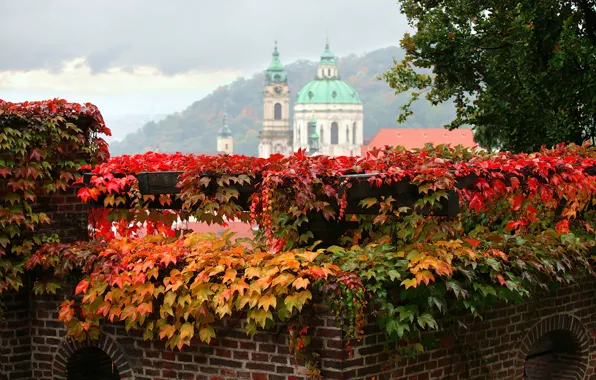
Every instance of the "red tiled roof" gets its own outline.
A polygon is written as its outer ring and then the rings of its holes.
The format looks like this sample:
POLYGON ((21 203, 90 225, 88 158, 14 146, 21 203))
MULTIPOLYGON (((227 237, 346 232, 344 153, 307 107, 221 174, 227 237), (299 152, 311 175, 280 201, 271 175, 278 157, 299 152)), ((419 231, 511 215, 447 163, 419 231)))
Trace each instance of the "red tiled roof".
POLYGON ((369 142, 367 146, 363 146, 363 152, 376 148, 382 148, 387 145, 390 146, 403 146, 407 149, 423 148, 425 144, 430 143, 435 145, 444 144, 449 144, 452 146, 462 145, 468 147, 472 147, 477 145, 473 139, 473 133, 471 129, 457 129, 452 131, 442 128, 395 128, 391 129, 381 129, 373 139, 369 142))

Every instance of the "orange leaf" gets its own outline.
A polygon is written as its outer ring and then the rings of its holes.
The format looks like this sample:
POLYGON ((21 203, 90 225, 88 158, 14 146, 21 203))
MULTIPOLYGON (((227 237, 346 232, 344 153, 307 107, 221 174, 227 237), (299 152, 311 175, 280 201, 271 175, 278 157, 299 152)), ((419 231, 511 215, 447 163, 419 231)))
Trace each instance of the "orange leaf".
POLYGON ((59 320, 65 322, 70 322, 74 316, 74 308, 73 310, 72 306, 74 303, 74 301, 67 301, 69 302, 64 302, 61 306, 59 314, 59 320))
POLYGON ((152 304, 148 302, 146 303, 142 303, 137 307, 137 311, 142 315, 153 312, 152 311, 152 304))
POLYGON ((496 276, 498 280, 501 285, 505 285, 506 287, 507 283, 506 280, 504 278, 501 274, 497 274, 497 276, 496 276))
POLYGON ((236 281, 237 271, 233 269, 229 269, 227 270, 226 270, 225 274, 222 280, 223 283, 229 282, 233 282, 235 279, 236 281))
POLYGON ((75 294, 84 293, 88 290, 89 284, 89 282, 88 281, 83 279, 83 280, 80 281, 75 290, 75 294))
POLYGON ((164 337, 166 337, 171 338, 174 334, 176 330, 176 327, 172 325, 166 324, 166 325, 162 327, 159 334, 160 338, 160 339, 164 339, 164 337))

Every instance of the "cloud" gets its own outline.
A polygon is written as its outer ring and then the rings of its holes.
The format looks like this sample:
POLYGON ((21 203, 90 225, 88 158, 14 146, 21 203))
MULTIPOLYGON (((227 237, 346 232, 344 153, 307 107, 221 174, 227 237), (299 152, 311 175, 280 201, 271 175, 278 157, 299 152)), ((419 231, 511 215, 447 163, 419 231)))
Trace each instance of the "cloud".
POLYGON ((193 91, 205 91, 217 86, 223 82, 228 82, 239 76, 241 72, 232 70, 206 71, 188 71, 184 73, 169 75, 164 74, 154 67, 148 66, 135 66, 127 70, 122 68, 106 67, 102 72, 96 73, 86 58, 81 57, 63 63, 61 73, 54 73, 47 69, 38 69, 26 71, 8 71, 0 72, 0 88, 7 90, 15 90, 26 88, 33 92, 54 91, 58 93, 66 92, 73 93, 114 94, 114 95, 130 93, 159 93, 193 91))
POLYGON ((114 68, 132 73, 136 67, 154 67, 164 74, 171 75, 192 71, 249 70, 263 69, 269 60, 273 40, 279 39, 283 62, 289 62, 299 58, 314 58, 320 54, 328 34, 334 53, 341 55, 372 50, 378 47, 397 44, 407 26, 396 2, 388 0, 313 0, 291 1, 269 0, 224 0, 220 1, 190 0, 105 0, 100 2, 88 0, 68 0, 52 1, 21 0, 17 1, 0 1, 0 72, 37 71, 43 69, 53 73, 64 71, 67 64, 82 58, 93 73, 107 72, 114 68))

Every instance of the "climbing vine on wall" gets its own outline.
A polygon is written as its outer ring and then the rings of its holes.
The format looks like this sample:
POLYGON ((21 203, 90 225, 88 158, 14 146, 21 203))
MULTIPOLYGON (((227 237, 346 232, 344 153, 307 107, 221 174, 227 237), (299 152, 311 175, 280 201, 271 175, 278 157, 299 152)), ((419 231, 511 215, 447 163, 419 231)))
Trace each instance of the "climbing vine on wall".
POLYGON ((91 217, 96 241, 71 246, 48 244, 29 259, 28 268, 42 267, 53 272, 55 287, 74 269, 84 272, 72 299, 62 305, 60 316, 75 337, 94 336, 101 321, 123 321, 128 328, 144 328, 146 338, 166 339, 170 347, 183 347, 194 336, 207 343, 212 337, 214 319, 238 312, 247 316, 247 333, 282 323, 292 326, 296 348, 304 346, 306 330, 295 323, 319 295, 343 321, 347 339, 360 338, 366 310, 373 312, 387 336, 409 342, 415 350, 422 350, 421 331, 439 328, 450 319, 468 314, 477 316, 495 301, 518 302, 554 284, 572 282, 577 275, 593 274, 590 251, 594 244, 593 194, 596 189, 592 172, 596 156, 591 146, 561 146, 529 155, 504 153, 495 155, 443 146, 412 152, 392 148, 377 150, 361 158, 307 157, 301 152, 289 157, 273 156, 269 160, 237 156, 214 157, 155 153, 118 157, 92 168, 91 184, 78 193, 83 200, 104 203, 91 217), (373 187, 406 181, 417 186, 418 199, 406 207, 395 194, 363 199, 359 206, 379 209, 372 215, 350 214, 345 194, 358 183, 353 179, 338 180, 340 175, 363 173, 373 187), (172 223, 192 216, 201 221, 225 225, 229 220, 242 220, 260 227, 251 242, 233 242, 229 235, 219 236, 189 234, 177 237, 172 223), (331 222, 354 221, 334 246, 319 249, 309 245, 312 235, 302 227, 315 212, 331 222), (180 194, 151 196, 141 194, 136 174, 142 171, 181 171, 180 194), (433 216, 422 210, 434 207, 455 188, 460 198, 460 212, 454 217, 433 216), (238 202, 244 187, 254 188, 249 198, 250 212, 244 211, 238 202), (178 211, 167 209, 175 201, 182 205, 178 211))
POLYGON ((97 108, 91 104, 79 105, 56 99, 51 101, 37 102, 11 103, 0 100, 0 292, 11 289, 18 289, 22 284, 23 265, 29 255, 44 242, 57 238, 38 233, 40 225, 52 222, 50 216, 41 210, 51 196, 64 190, 80 177, 79 167, 104 162, 109 158, 107 144, 98 134, 110 135, 97 108))
POLYGON ((554 284, 572 282, 578 275, 593 274, 591 251, 594 245, 594 207, 596 151, 589 146, 563 145, 531 154, 492 154, 442 146, 411 152, 398 148, 377 149, 363 157, 308 157, 301 151, 289 157, 276 156, 266 159, 238 156, 210 156, 152 153, 108 159, 107 145, 97 134, 110 134, 95 106, 55 101, 16 104, 0 102, 0 291, 21 287, 24 269, 30 270, 36 292, 55 292, 71 279, 76 291, 61 305, 60 318, 75 338, 97 337, 102 322, 123 322, 127 329, 143 329, 146 339, 164 339, 170 348, 182 348, 194 338, 207 343, 216 335, 215 320, 228 315, 244 315, 248 334, 274 326, 288 328, 293 349, 300 353, 308 342, 308 315, 316 303, 326 303, 342 324, 348 344, 361 337, 366 313, 375 313, 377 322, 389 337, 405 342, 416 351, 423 350, 422 331, 441 328, 452 319, 471 314, 477 316, 495 301, 518 302, 554 284), (77 192, 82 201, 93 203, 90 215, 92 240, 65 244, 37 232, 40 224, 50 222, 50 216, 39 208, 49 196, 83 180, 81 170, 91 171, 89 181, 77 192), (253 240, 236 240, 228 233, 221 236, 181 233, 173 226, 192 217, 202 222, 224 224, 238 219, 257 227, 253 240), (178 194, 144 195, 139 188, 139 172, 181 171, 178 194), (375 212, 355 213, 349 193, 362 185, 363 180, 372 189, 390 185, 415 186, 415 197, 406 202, 400 192, 386 192, 361 199, 357 207, 375 212), (308 223, 318 215, 341 233, 334 246, 318 246, 308 223), (454 189, 459 197, 460 211, 448 217, 432 213, 454 189))

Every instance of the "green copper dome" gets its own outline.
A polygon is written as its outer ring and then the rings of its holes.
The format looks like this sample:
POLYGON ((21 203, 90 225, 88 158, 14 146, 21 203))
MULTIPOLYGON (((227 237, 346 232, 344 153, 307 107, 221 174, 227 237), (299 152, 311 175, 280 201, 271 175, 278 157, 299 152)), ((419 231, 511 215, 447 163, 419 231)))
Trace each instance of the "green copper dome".
POLYGON ((325 51, 321 56, 320 67, 323 66, 323 74, 319 73, 318 77, 303 87, 298 93, 296 99, 296 104, 362 104, 357 92, 349 85, 339 79, 337 72, 337 68, 328 68, 336 65, 336 57, 330 50, 328 41, 325 46, 325 51))
POLYGON ((362 104, 362 103, 356 91, 349 84, 337 79, 316 79, 303 87, 297 95, 296 104, 323 104, 327 103, 336 104, 362 104))
POLYGON ((279 52, 277 46, 277 42, 276 40, 274 50, 272 54, 272 59, 271 63, 269 67, 266 71, 266 80, 269 82, 276 82, 281 83, 286 82, 287 78, 285 68, 282 64, 279 58, 279 52))

